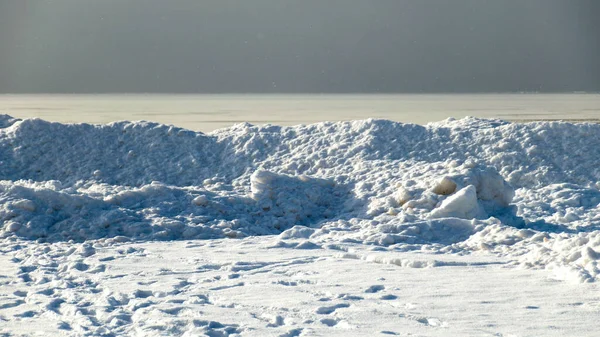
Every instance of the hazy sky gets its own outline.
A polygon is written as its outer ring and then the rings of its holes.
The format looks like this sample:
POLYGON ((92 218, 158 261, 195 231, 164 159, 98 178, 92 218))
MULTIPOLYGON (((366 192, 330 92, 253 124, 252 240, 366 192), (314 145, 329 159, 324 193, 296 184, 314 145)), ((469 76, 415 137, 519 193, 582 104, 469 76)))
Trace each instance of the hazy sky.
POLYGON ((146 92, 226 93, 231 92, 471 92, 541 91, 600 91, 600 0, 301 0, 213 0, 168 1, 162 0, 62 0, 46 1, 0 0, 0 93, 41 92, 76 93, 146 92))

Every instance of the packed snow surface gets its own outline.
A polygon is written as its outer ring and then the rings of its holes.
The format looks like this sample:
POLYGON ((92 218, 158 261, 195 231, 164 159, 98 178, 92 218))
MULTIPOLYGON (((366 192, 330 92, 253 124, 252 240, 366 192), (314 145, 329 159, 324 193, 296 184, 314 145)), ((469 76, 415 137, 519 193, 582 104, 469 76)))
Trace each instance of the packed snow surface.
MULTIPOLYGON (((482 255, 527 269, 544 269, 551 278, 579 282, 592 282, 600 278, 600 124, 543 122, 520 124, 474 118, 450 119, 424 126, 379 120, 326 123, 288 127, 242 124, 205 134, 151 122, 120 122, 103 125, 53 123, 37 119, 20 120, 4 115, 0 119, 0 233, 5 253, 27 248, 33 254, 67 250, 63 245, 72 245, 81 259, 94 255, 99 247, 116 247, 124 242, 156 242, 176 240, 253 239, 269 234, 270 249, 335 251, 338 258, 420 268, 444 265, 443 259, 411 259, 355 253, 349 246, 371 247, 371 251, 435 254, 442 256, 482 255)), ((237 329, 218 325, 209 330, 210 321, 195 326, 212 336, 240 333, 237 329)), ((314 315, 330 314, 350 306, 343 301, 318 308, 314 315)), ((63 261, 61 269, 82 272, 91 270, 87 263, 63 261)), ((23 282, 40 282, 44 276, 32 281, 29 263, 20 267, 23 282)), ((352 324, 336 318, 323 318, 322 325, 342 327, 352 324)), ((260 318, 273 326, 284 326, 284 319, 276 315, 260 318)), ((442 326, 445 322, 414 316, 421 324, 442 326)), ((157 295, 150 292, 135 295, 140 300, 157 295)), ((13 260, 24 265, 26 256, 14 256, 13 260)), ((299 336, 302 329, 292 330, 286 336, 299 336)), ((101 263, 95 272, 105 272, 101 263)), ((246 270, 244 264, 231 269, 246 270)), ((147 305, 141 300, 132 305, 147 305)))

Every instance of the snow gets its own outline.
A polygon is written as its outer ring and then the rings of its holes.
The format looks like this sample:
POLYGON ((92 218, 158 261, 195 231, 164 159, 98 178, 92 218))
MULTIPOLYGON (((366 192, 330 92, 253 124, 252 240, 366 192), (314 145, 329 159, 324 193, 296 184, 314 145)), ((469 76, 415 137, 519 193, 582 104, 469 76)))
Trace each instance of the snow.
POLYGON ((472 185, 468 185, 468 186, 456 192, 444 200, 439 207, 432 210, 429 216, 431 218, 459 218, 464 219, 487 218, 487 215, 483 209, 478 203, 476 188, 472 185))
POLYGON ((600 301, 593 295, 599 275, 600 243, 600 124, 543 122, 521 124, 475 118, 451 119, 423 126, 378 120, 325 123, 288 127, 241 124, 207 134, 149 122, 119 122, 103 125, 53 123, 37 119, 20 120, 5 115, 0 118, 0 285, 0 334, 31 334, 48 328, 50 334, 83 335, 270 335, 279 336, 404 334, 433 335, 533 335, 532 330, 547 335, 592 335, 593 313, 600 301), (461 307, 480 318, 466 319, 451 307, 461 307), (444 289, 446 298, 432 298, 438 289, 444 289))

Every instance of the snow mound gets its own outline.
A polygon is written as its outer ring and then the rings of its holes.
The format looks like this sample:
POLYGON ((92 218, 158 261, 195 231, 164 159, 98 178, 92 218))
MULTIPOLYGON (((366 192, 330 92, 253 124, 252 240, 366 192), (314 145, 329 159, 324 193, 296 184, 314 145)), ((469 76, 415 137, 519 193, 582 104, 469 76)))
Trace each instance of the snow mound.
POLYGON ((430 218, 455 217, 465 219, 471 219, 475 218, 482 219, 486 218, 490 215, 494 215, 508 208, 514 196, 514 189, 498 174, 496 170, 490 167, 479 168, 468 171, 466 175, 462 175, 451 177, 446 176, 440 180, 433 190, 434 194, 451 195, 443 201, 441 205, 430 213, 430 218))
POLYGON ((574 271, 578 280, 593 280, 598 276, 596 258, 600 248, 600 169, 596 162, 600 155, 600 125, 547 122, 520 124, 473 118, 437 122, 424 126, 375 119, 288 127, 241 124, 207 134, 149 122, 121 122, 102 125, 52 123, 37 119, 19 120, 3 114, 0 123, 0 237, 46 241, 90 240, 116 237, 138 240, 204 239, 261 235, 280 235, 281 240, 302 241, 282 244, 292 247, 315 247, 356 243, 377 245, 397 250, 430 250, 438 252, 486 251, 507 257, 526 267, 574 271))
POLYGON ((334 215, 333 210, 338 209, 343 202, 341 197, 346 194, 337 189, 335 184, 332 180, 312 178, 302 175, 298 177, 277 174, 259 169, 250 176, 251 192, 251 197, 256 201, 259 208, 277 216, 287 223, 305 225, 312 219, 330 218, 334 215))

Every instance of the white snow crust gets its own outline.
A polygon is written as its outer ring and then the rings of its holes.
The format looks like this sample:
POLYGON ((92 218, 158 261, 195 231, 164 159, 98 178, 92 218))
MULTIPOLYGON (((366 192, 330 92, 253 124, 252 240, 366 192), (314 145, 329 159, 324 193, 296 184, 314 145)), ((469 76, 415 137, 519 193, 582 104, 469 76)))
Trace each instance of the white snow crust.
MULTIPOLYGON (((95 247, 116 247, 125 242, 154 242, 178 240, 240 239, 271 235, 269 249, 333 250, 339 259, 354 259, 407 267, 433 267, 444 264, 430 259, 424 262, 389 257, 381 258, 353 253, 346 247, 356 245, 384 252, 416 252, 429 254, 490 256, 525 269, 543 269, 554 279, 591 283, 600 277, 600 125, 586 123, 540 122, 521 124, 474 118, 450 119, 424 126, 372 119, 358 121, 314 124, 289 127, 240 124, 206 134, 150 122, 119 122, 103 125, 53 123, 37 119, 19 120, 3 114, 0 119, 0 236, 4 253, 15 252, 33 243, 40 248, 73 245, 83 259, 96 253, 95 247)), ((64 268, 83 271, 89 266, 65 261, 64 268)), ((260 318, 275 326, 284 325, 281 316, 260 318)), ((211 329, 228 336, 225 326, 211 329)), ((344 322, 332 320, 322 324, 334 326, 344 322)), ((322 307, 328 313, 344 307, 322 307)))

